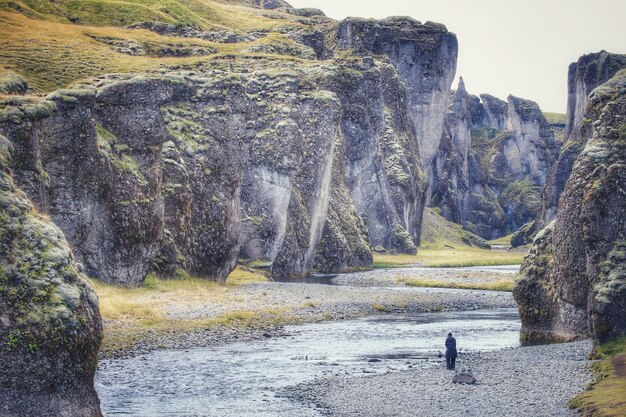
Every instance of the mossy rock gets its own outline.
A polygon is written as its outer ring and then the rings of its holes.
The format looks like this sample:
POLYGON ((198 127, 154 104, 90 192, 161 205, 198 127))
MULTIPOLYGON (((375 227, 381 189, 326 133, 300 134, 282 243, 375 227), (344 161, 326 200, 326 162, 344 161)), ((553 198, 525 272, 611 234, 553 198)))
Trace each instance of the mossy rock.
POLYGON ((93 382, 97 362, 97 354, 102 336, 102 329, 97 296, 80 272, 62 232, 46 218, 38 214, 24 194, 14 186, 8 167, 12 145, 0 135, 0 257, 0 362, 0 402, 3 406, 2 414, 36 416, 69 414, 100 416, 99 405, 93 382))

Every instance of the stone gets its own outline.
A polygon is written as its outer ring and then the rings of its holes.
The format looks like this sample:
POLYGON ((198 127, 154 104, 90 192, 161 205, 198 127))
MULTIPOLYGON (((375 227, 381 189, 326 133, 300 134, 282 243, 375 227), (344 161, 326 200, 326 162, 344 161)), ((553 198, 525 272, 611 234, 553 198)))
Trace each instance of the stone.
POLYGON ((463 384, 467 384, 471 385, 476 383, 477 380, 471 375, 467 373, 460 373, 456 375, 455 375, 452 380, 453 383, 463 384))
POLYGON ((102 326, 99 312, 97 295, 79 271, 71 250, 62 232, 44 216, 38 213, 26 196, 16 185, 11 174, 9 162, 14 149, 6 137, 0 136, 0 254, 0 366, 0 414, 8 416, 38 416, 61 415, 100 416, 99 402, 94 386, 94 376, 97 364, 97 355, 102 336, 102 326))
POLYGON ((588 115, 597 115, 592 124, 593 132, 575 163, 560 199, 555 221, 538 234, 520 272, 521 276, 514 289, 514 295, 519 305, 522 322, 522 338, 534 341, 569 340, 591 336, 602 343, 626 335, 626 321, 623 314, 626 310, 625 277, 626 260, 624 256, 626 233, 626 161, 624 128, 626 109, 626 70, 620 70, 614 77, 594 90, 589 96, 588 115))

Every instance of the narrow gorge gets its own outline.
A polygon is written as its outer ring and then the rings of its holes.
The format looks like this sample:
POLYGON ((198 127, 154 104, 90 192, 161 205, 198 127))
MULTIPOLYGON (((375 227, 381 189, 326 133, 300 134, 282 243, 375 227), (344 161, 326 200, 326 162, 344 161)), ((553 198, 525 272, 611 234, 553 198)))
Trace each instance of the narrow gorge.
MULTIPOLYGON (((296 8, 282 0, 95 0, 79 4, 68 0, 0 0, 0 416, 101 416, 108 413, 181 413, 176 400, 164 402, 162 411, 118 393, 121 381, 135 377, 133 368, 151 372, 144 385, 128 382, 128 392, 152 393, 167 378, 192 402, 194 368, 176 386, 172 368, 211 363, 211 348, 225 359, 197 387, 220 389, 184 412, 207 416, 222 410, 221 395, 233 401, 240 394, 220 372, 237 372, 236 360, 269 359, 253 349, 279 350, 285 362, 276 366, 290 381, 274 380, 247 363, 257 382, 244 384, 246 409, 240 413, 228 402, 225 415, 265 412, 272 416, 311 415, 412 415, 416 410, 397 392, 396 403, 362 404, 360 392, 380 393, 392 386, 415 387, 416 377, 424 377, 419 411, 437 416, 435 388, 450 379, 437 368, 441 352, 428 345, 440 316, 446 326, 458 326, 471 347, 458 356, 488 373, 473 395, 488 395, 492 415, 567 414, 566 403, 592 380, 584 355, 608 342, 621 343, 626 335, 626 55, 602 51, 585 55, 569 66, 566 115, 544 112, 536 101, 511 95, 470 94, 456 67, 464 43, 443 24, 406 17, 332 19, 316 8, 296 8), (536 363, 519 384, 542 398, 525 409, 511 410, 516 397, 493 392, 503 371, 488 363, 505 347, 522 362, 538 351, 546 361, 562 361, 545 375, 536 363), (414 324, 427 333, 413 353, 406 338, 414 324), (144 369, 140 361, 154 360, 170 370, 144 369), (535 343, 567 342, 561 346, 522 347, 519 341, 535 343), (556 395, 545 388, 558 379, 563 386, 556 395), (231 362, 230 344, 243 352, 231 362), (309 357, 305 347, 325 345, 309 357), (332 358, 333 340, 342 351, 332 358), (349 352, 356 340, 364 351, 349 352), (189 353, 189 363, 172 365, 189 353), (396 339, 405 350, 395 352, 396 339), (160 350, 164 357, 147 359, 160 350)), ((465 413, 447 398, 456 416, 465 413)))

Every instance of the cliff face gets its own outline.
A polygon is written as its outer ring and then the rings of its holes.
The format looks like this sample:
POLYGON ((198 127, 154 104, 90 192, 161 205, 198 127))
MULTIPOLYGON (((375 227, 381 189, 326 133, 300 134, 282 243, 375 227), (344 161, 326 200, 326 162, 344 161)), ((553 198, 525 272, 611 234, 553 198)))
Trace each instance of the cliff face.
POLYGON ((62 232, 45 217, 38 213, 22 191, 15 186, 9 167, 12 146, 6 138, 0 135, 0 254, 0 389, 0 414, 37 416, 62 415, 100 416, 99 403, 94 387, 93 380, 102 333, 97 297, 80 272, 62 232))
POLYGON ((568 72, 568 98, 563 151, 549 172, 545 187, 542 192, 541 208, 537 216, 535 229, 540 230, 555 218, 560 196, 571 173, 575 161, 582 150, 592 131, 589 121, 596 117, 586 115, 588 108, 588 98, 591 91, 611 78, 622 68, 626 68, 626 56, 602 52, 582 56, 577 62, 570 64, 568 72))
POLYGON ((549 169, 559 150, 547 121, 536 103, 510 96, 507 103, 489 95, 473 96, 468 94, 461 79, 459 87, 451 97, 440 147, 433 168, 434 174, 431 204, 440 207, 445 218, 463 225, 467 229, 485 238, 494 238, 511 232, 533 218, 537 209, 540 188, 544 183, 549 169))
POLYGON ((405 91, 396 70, 390 63, 369 58, 358 58, 341 61, 326 81, 326 87, 336 92, 342 103, 341 131, 345 141, 346 182, 357 210, 365 222, 373 246, 381 245, 386 248, 408 253, 415 253, 420 231, 425 187, 423 172, 419 164, 419 154, 411 120, 408 115, 405 99, 405 91))
MULTIPOLYGON (((447 82, 447 72, 404 74, 385 53, 374 59, 367 53, 343 53, 343 57, 324 63, 302 65, 282 62, 279 70, 271 60, 206 65, 197 70, 106 76, 69 90, 58 91, 39 104, 20 99, 8 99, 0 121, 0 130, 15 146, 14 168, 17 182, 33 200, 63 230, 87 274, 107 282, 130 286, 139 285, 150 269, 169 277, 180 269, 222 282, 240 257, 270 263, 274 276, 295 276, 309 273, 315 261, 320 270, 328 271, 367 267, 371 262, 370 244, 413 254, 419 241, 426 186, 414 121, 417 74, 424 84, 421 96, 447 82)), ((379 32, 376 42, 363 50, 404 50, 393 59, 412 60, 417 66, 449 61, 454 37, 438 25, 422 25, 408 18, 367 23, 379 32), (393 40, 402 33, 412 36, 401 49, 393 40)))
POLYGON ((64 229, 89 274, 106 281, 131 286, 139 284, 152 266, 165 273, 181 268, 198 275, 223 280, 236 264, 241 240, 247 245, 244 256, 255 250, 251 242, 260 234, 264 235, 256 258, 280 259, 276 266, 296 275, 310 267, 325 219, 335 136, 338 125, 338 103, 333 95, 300 90, 298 74, 265 73, 261 71, 245 77, 215 72, 210 79, 195 74, 146 77, 105 78, 98 81, 99 88, 55 94, 38 106, 53 109, 41 118, 31 118, 24 107, 15 107, 10 111, 21 114, 22 119, 7 120, 3 130, 20 148, 16 172, 20 181, 37 200, 39 207, 64 229), (282 222, 270 217, 277 214, 283 217, 282 222), (65 150, 73 146, 76 152, 69 154, 65 150))
POLYGON ((602 342, 626 335, 626 302, 625 283, 626 257, 624 257, 626 229, 626 160, 624 126, 626 122, 626 72, 622 70, 606 83, 594 90, 589 98, 588 116, 594 115, 593 133, 576 162, 561 198, 555 221, 538 237, 521 270, 522 275, 514 290, 514 295, 519 305, 522 318, 522 337, 531 340, 567 340, 592 335, 602 342), (552 233, 552 241, 542 237, 552 233))
POLYGON ((458 44, 455 36, 447 31, 443 25, 430 22, 423 24, 407 18, 390 18, 379 21, 349 18, 340 23, 336 37, 336 43, 339 50, 353 49, 359 53, 386 55, 397 70, 406 88, 406 97, 409 114, 413 122, 420 153, 422 165, 428 178, 432 179, 431 166, 439 147, 450 88, 456 71, 456 59, 458 52, 458 44))
MULTIPOLYGON (((483 236, 490 236, 493 230, 499 228, 504 220, 504 214, 497 201, 497 197, 487 183, 487 177, 481 166, 478 153, 472 147, 472 139, 477 140, 476 134, 489 134, 491 118, 481 103, 479 98, 468 94, 461 78, 458 88, 450 98, 450 106, 446 116, 443 135, 438 154, 433 166, 434 176, 433 194, 431 198, 431 204, 440 207, 445 218, 462 225, 473 232, 483 236)), ((497 99, 493 98, 492 103, 497 99)))
POLYGON ((149 267, 149 260, 158 252, 162 233, 162 201, 157 197, 160 186, 160 146, 164 139, 164 126, 158 110, 150 103, 164 93, 156 90, 142 102, 133 103, 120 110, 111 94, 105 92, 96 103, 96 89, 86 88, 69 91, 59 91, 40 104, 9 106, 0 129, 15 146, 13 165, 16 181, 32 200, 40 211, 51 215, 52 220, 61 228, 76 251, 77 259, 84 264, 86 273, 106 281, 133 285, 145 275, 149 267))

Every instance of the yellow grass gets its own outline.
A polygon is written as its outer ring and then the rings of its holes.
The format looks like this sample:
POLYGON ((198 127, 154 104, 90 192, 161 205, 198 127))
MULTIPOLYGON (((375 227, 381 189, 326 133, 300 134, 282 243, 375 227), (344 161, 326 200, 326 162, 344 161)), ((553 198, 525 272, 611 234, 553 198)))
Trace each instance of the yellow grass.
POLYGON ((469 289, 511 292, 513 290, 514 280, 500 280, 496 282, 488 283, 468 283, 458 282, 438 281, 430 280, 408 279, 399 280, 409 286, 420 287, 441 288, 469 289))
POLYGON ((238 267, 229 276, 225 285, 194 277, 181 273, 179 279, 167 280, 150 275, 139 288, 123 288, 92 281, 94 287, 100 298, 100 311, 105 323, 105 332, 102 350, 106 351, 126 348, 144 339, 157 337, 161 333, 184 332, 207 328, 218 325, 248 325, 258 318, 256 312, 244 310, 227 312, 212 318, 180 320, 169 318, 165 310, 168 304, 184 303, 186 305, 197 303, 199 307, 206 302, 221 302, 232 300, 232 290, 234 286, 255 282, 268 281, 264 275, 249 269, 238 267))
MULTIPOLYGON (((21 14, 0 10, 0 78, 6 73, 16 73, 27 79, 30 87, 41 93, 47 93, 60 88, 64 88, 75 82, 110 73, 133 73, 165 67, 183 65, 191 68, 221 56, 270 56, 274 58, 292 60, 296 58, 286 56, 257 53, 251 54, 241 52, 255 44, 268 42, 262 38, 254 42, 227 44, 214 43, 203 40, 162 36, 146 30, 133 30, 114 27, 85 26, 40 20, 33 20, 21 14), (111 46, 96 39, 105 37, 167 47, 177 46, 189 46, 210 47, 218 52, 205 56, 178 57, 132 56, 114 51, 111 46)), ((283 36, 283 42, 292 42, 283 36)))
POLYGON ((494 245, 511 245, 511 239, 513 234, 508 234, 510 235, 505 236, 492 240, 488 241, 489 244, 494 245))
POLYGON ((432 267, 452 267, 506 265, 520 264, 525 254, 524 252, 493 251, 481 249, 464 245, 458 245, 449 247, 444 244, 419 246, 417 255, 410 255, 400 254, 396 255, 382 254, 374 254, 374 268, 385 268, 400 267, 415 264, 432 267))
POLYGON ((570 408, 577 408, 582 411, 583 416, 606 417, 619 417, 626 416, 626 378, 623 367, 619 376, 614 365, 616 363, 626 361, 626 336, 619 340, 600 346, 597 351, 597 356, 602 360, 592 366, 597 375, 598 380, 589 386, 588 390, 580 394, 570 402, 570 408))

